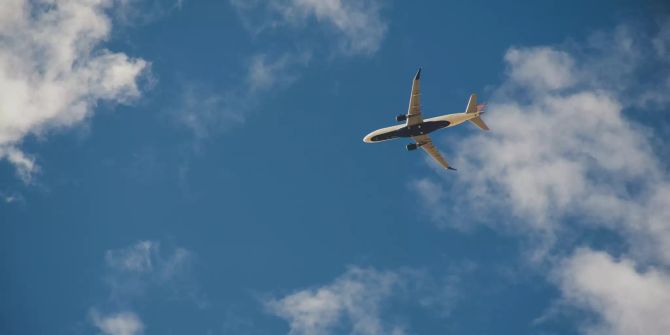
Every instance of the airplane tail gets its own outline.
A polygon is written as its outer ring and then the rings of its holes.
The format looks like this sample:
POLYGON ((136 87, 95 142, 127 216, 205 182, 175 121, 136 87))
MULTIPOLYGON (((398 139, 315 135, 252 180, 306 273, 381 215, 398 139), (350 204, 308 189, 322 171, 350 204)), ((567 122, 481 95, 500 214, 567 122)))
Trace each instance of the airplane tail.
MULTIPOLYGON (((482 114, 486 106, 485 104, 477 104, 477 95, 473 93, 470 97, 466 109, 466 114, 470 114, 477 113, 482 114)), ((481 117, 479 115, 469 120, 476 125, 481 129, 488 132, 489 128, 488 127, 481 117)))

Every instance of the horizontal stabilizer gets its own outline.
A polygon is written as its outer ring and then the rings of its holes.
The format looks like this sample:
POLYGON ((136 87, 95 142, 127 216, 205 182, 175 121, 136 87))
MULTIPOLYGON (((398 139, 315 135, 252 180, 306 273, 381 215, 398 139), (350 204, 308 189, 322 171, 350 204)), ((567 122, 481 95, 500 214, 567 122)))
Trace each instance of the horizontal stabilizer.
POLYGON ((488 131, 489 129, 488 127, 481 117, 478 116, 474 118, 469 120, 470 121, 476 125, 481 129, 485 131, 488 131))

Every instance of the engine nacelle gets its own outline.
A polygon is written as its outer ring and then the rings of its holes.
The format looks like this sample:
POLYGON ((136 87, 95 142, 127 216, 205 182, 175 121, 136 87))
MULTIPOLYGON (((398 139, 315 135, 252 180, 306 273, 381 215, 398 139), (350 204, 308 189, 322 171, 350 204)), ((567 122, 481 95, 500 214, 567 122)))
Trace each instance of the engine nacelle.
POLYGON ((406 149, 409 151, 416 150, 419 146, 415 143, 411 143, 406 145, 406 149))
POLYGON ((396 116, 396 121, 398 122, 402 122, 406 121, 407 117, 405 114, 401 114, 396 116))

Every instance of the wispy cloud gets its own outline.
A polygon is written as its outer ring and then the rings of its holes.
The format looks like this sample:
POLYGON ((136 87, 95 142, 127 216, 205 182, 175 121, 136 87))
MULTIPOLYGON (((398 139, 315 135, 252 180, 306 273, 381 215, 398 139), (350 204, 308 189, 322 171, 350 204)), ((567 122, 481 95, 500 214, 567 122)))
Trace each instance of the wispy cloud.
POLYGON ((36 163, 34 157, 12 146, 8 146, 4 147, 0 146, 0 158, 3 158, 7 160, 16 167, 16 171, 17 175, 23 182, 27 183, 31 182, 35 174, 39 172, 39 167, 36 163))
POLYGON ((318 288, 299 291, 279 299, 267 301, 267 307, 272 313, 287 320, 291 326, 290 334, 331 334, 336 327, 341 327, 343 322, 347 324, 353 334, 369 335, 380 334, 403 334, 402 329, 396 326, 386 327, 382 324, 380 313, 381 305, 384 300, 388 299, 400 283, 400 278, 397 274, 390 272, 380 272, 370 269, 352 268, 329 284, 318 288))
MULTIPOLYGON (((460 140, 455 148, 454 164, 466 173, 450 174, 446 183, 429 178, 416 181, 413 186, 433 210, 433 219, 443 226, 460 226, 479 222, 538 241, 530 255, 535 262, 557 268, 560 273, 558 283, 567 301, 579 307, 592 309, 603 318, 600 323, 589 326, 589 334, 623 334, 638 333, 661 334, 668 324, 656 311, 669 312, 663 308, 670 293, 667 268, 670 262, 670 183, 665 162, 653 151, 654 130, 643 126, 630 118, 647 105, 639 103, 645 96, 661 94, 670 76, 670 66, 660 50, 665 31, 665 25, 650 36, 622 26, 613 32, 596 34, 583 46, 555 47, 511 48, 504 57, 508 67, 506 79, 493 94, 487 121, 494 130, 488 134, 477 133, 460 140), (594 251, 587 240, 576 241, 567 237, 594 228, 608 231, 622 241, 604 251, 594 251), (453 209, 442 206, 444 194, 459 194, 452 199, 453 209), (657 75, 644 77, 651 65, 657 75)), ((655 103, 667 103, 658 98, 655 103)))
POLYGON ((243 123, 245 119, 245 111, 249 110, 248 104, 253 102, 242 98, 232 92, 216 93, 204 86, 193 83, 188 83, 183 86, 176 108, 171 111, 177 123, 190 131, 197 140, 206 138, 212 134, 226 130, 233 126, 243 123))
POLYGON ((296 79, 298 70, 309 62, 311 55, 307 53, 295 54, 289 52, 275 57, 262 53, 253 55, 246 65, 244 74, 236 81, 236 85, 222 92, 215 92, 206 86, 192 82, 184 84, 178 103, 172 112, 177 122, 191 131, 197 140, 201 140, 244 122, 248 113, 256 109, 263 96, 275 90, 279 90, 289 85, 296 79))
POLYGON ((160 243, 155 241, 139 241, 133 245, 120 249, 108 250, 105 255, 105 259, 108 271, 105 277, 105 281, 110 289, 110 298, 114 301, 125 303, 143 297, 148 287, 159 287, 174 295, 192 299, 199 304, 203 304, 192 282, 191 273, 191 268, 194 261, 194 255, 189 251, 183 248, 176 248, 168 253, 162 252, 160 243))
POLYGON ((9 204, 20 203, 24 202, 24 200, 23 196, 19 193, 14 193, 10 192, 0 191, 0 199, 5 203, 9 204))
POLYGON ((108 250, 105 254, 105 262, 107 271, 104 277, 104 281, 109 291, 109 299, 98 304, 91 308, 90 317, 92 323, 105 334, 116 335, 128 335, 141 334, 144 328, 144 324, 132 308, 138 301, 150 298, 148 294, 150 290, 159 292, 162 297, 181 299, 191 301, 200 308, 205 307, 206 303, 200 294, 192 278, 192 265, 194 261, 193 253, 183 248, 175 248, 167 252, 162 251, 160 243, 156 241, 144 240, 124 248, 108 250))
POLYGON ((288 0, 254 1, 231 0, 232 4, 238 9, 247 27, 256 33, 260 33, 266 30, 284 28, 302 29, 306 26, 315 23, 322 26, 334 38, 327 41, 334 41, 337 50, 343 54, 350 55, 369 55, 375 53, 379 48, 387 30, 387 24, 383 19, 381 13, 383 2, 376 0, 363 0, 359 1, 343 0, 288 0))
POLYGON ((469 263, 448 267, 440 277, 425 271, 407 268, 390 271, 383 271, 372 268, 352 267, 329 283, 321 286, 302 289, 279 298, 267 299, 265 304, 269 312, 287 321, 290 327, 289 334, 329 334, 346 333, 366 335, 387 334, 401 335, 408 332, 409 324, 396 322, 407 317, 399 317, 391 306, 414 306, 424 310, 429 314, 442 318, 448 316, 462 298, 462 280, 476 269, 475 265, 469 263))
POLYGON ((141 241, 126 248, 115 250, 109 250, 106 252, 105 259, 108 266, 114 271, 137 273, 146 273, 154 271, 154 264, 159 247, 158 243, 151 241, 141 241))
POLYGON ((114 18, 124 25, 138 25, 147 24, 151 22, 167 16, 174 11, 181 9, 186 0, 115 0, 117 3, 114 12, 114 18))
POLYGON ((443 185, 440 183, 435 182, 428 178, 423 178, 421 179, 413 180, 409 182, 409 188, 415 192, 419 197, 421 206, 426 209, 425 213, 429 215, 431 219, 439 228, 454 227, 463 227, 458 221, 449 219, 450 214, 449 211, 450 209, 442 205, 447 203, 447 194, 443 185))
POLYGON ((71 127, 80 123, 90 116, 99 100, 125 104, 139 96, 138 80, 149 65, 145 60, 130 57, 124 53, 112 52, 99 46, 108 38, 112 27, 111 20, 106 11, 118 2, 111 0, 77 1, 45 1, 9 0, 4 2, 0 12, 0 84, 3 88, 0 92, 0 158, 6 158, 15 166, 21 178, 27 182, 37 170, 36 160, 18 149, 25 136, 32 135, 42 136, 49 131, 71 127))
POLYGON ((244 122, 246 116, 257 108, 266 95, 275 93, 291 85, 305 68, 317 57, 330 56, 340 57, 369 56, 378 51, 388 26, 382 17, 382 3, 376 0, 354 1, 323 1, 301 0, 246 1, 230 0, 242 22, 254 37, 252 42, 259 47, 246 57, 243 64, 244 72, 233 86, 217 91, 196 83, 186 84, 173 113, 180 124, 191 130, 198 140, 244 122), (297 42, 279 50, 270 47, 277 34, 285 34, 297 42))
POLYGON ((273 58, 266 54, 257 54, 252 57, 249 67, 248 73, 246 77, 246 83, 251 90, 257 92, 290 85, 296 78, 296 68, 306 66, 311 59, 311 52, 303 52, 298 54, 290 53, 285 53, 278 57, 273 58))

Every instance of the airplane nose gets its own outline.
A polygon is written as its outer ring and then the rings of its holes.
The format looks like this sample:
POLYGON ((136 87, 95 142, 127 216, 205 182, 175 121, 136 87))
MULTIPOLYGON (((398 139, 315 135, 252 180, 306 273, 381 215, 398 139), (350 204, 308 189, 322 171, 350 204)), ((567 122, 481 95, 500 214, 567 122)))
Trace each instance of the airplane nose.
POLYGON ((374 133, 374 132, 367 135, 363 138, 363 142, 368 143, 373 143, 372 138, 374 134, 374 133))

